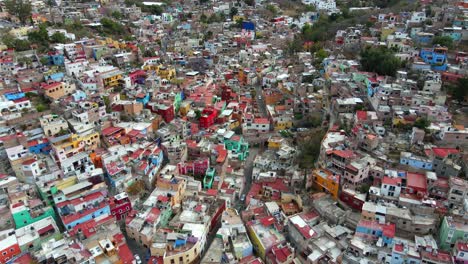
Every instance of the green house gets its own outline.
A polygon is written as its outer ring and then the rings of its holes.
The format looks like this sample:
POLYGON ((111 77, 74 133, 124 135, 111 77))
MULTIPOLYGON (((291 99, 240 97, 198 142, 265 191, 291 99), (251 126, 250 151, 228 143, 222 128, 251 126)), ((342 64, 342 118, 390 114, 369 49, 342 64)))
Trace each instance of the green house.
POLYGON ((204 188, 211 189, 214 180, 215 174, 215 168, 208 168, 205 175, 203 182, 203 184, 204 188))
MULTIPOLYGON (((44 207, 41 201, 32 208, 28 207, 22 204, 16 204, 11 206, 11 210, 13 219, 15 223, 16 228, 20 228, 37 222, 48 217, 52 217, 56 222, 57 217, 53 207, 49 206, 44 207)), ((32 201, 38 201, 37 199, 32 201)))
POLYGON ((234 133, 223 136, 225 137, 224 138, 224 142, 225 148, 229 151, 231 155, 236 156, 237 156, 238 159, 242 161, 246 159, 248 155, 249 151, 249 146, 248 142, 245 142, 243 137, 239 135, 234 135, 234 133))
POLYGON ((441 226, 439 230, 439 247, 443 250, 450 250, 455 244, 457 240, 461 240, 468 241, 468 225, 461 222, 458 222, 451 218, 446 216, 443 220, 441 226))
POLYGON ((62 234, 56 224, 55 220, 51 217, 47 217, 38 221, 20 228, 17 228, 15 232, 18 239, 21 251, 32 251, 39 250, 44 243, 54 238, 57 241, 63 238, 62 234))

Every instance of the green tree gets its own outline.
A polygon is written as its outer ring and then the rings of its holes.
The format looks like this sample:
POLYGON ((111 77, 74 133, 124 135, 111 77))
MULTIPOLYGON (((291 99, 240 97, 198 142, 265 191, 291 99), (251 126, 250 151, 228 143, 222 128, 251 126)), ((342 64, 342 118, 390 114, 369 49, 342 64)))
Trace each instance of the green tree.
POLYGON ((119 23, 108 18, 103 18, 99 21, 101 22, 103 31, 108 34, 115 35, 123 35, 125 32, 124 26, 119 23))
POLYGON ((26 56, 21 56, 23 57, 19 57, 17 60, 20 65, 28 67, 32 64, 32 60, 31 58, 26 56))
POLYGON ((28 40, 16 39, 14 43, 14 47, 16 51, 26 51, 31 49, 30 45, 31 45, 29 41, 28 40))
POLYGON ((462 78, 458 79, 458 81, 456 85, 452 85, 448 87, 448 92, 451 94, 452 98, 461 102, 465 101, 465 99, 468 95, 468 77, 464 77, 466 78, 462 78))
POLYGON ((250 6, 254 6, 255 4, 255 0, 244 0, 245 3, 250 6))
POLYGON ((328 52, 327 52, 322 48, 316 52, 315 55, 317 62, 319 63, 323 62, 324 59, 328 57, 328 52))
POLYGON ((196 111, 195 109, 195 117, 198 121, 201 117, 201 111, 197 109, 196 111))
POLYGON ((123 17, 122 13, 118 11, 113 11, 111 14, 112 17, 118 20, 122 19, 123 17))
POLYGON ((415 121, 414 126, 415 127, 422 129, 426 129, 430 124, 430 121, 425 118, 419 118, 415 121))
POLYGON ((207 17, 203 12, 200 17, 200 22, 205 23, 207 23, 208 19, 207 17))
POLYGON ((273 5, 272 4, 268 4, 266 7, 266 11, 267 10, 274 16, 276 16, 278 12, 277 8, 273 5))
POLYGON ((10 15, 16 16, 20 21, 23 24, 25 24, 31 16, 32 7, 31 6, 30 2, 26 0, 7 0, 3 2, 8 11, 10 15))
POLYGON ((33 31, 30 31, 28 34, 28 38, 31 43, 43 46, 45 47, 48 46, 49 42, 49 36, 47 30, 47 28, 45 24, 40 24, 38 29, 33 31))
POLYGON ((449 36, 435 36, 432 43, 434 45, 439 45, 445 47, 449 48, 447 49, 452 49, 453 47, 453 39, 449 36))
POLYGON ((238 10, 237 8, 233 6, 230 10, 230 16, 231 18, 237 15, 238 14, 238 10))
POLYGON ((362 68, 366 71, 375 72, 381 75, 395 76, 396 72, 402 65, 401 60, 394 55, 393 51, 384 47, 372 48, 367 48, 361 52, 361 64, 362 68))
POLYGON ((63 33, 56 31, 58 32, 56 32, 50 37, 50 41, 53 43, 66 43, 67 39, 65 35, 63 33))
POLYGON ((308 169, 314 167, 314 164, 317 160, 319 156, 320 152, 321 142, 325 133, 323 130, 318 130, 306 137, 301 139, 299 146, 300 153, 298 159, 300 168, 308 169))

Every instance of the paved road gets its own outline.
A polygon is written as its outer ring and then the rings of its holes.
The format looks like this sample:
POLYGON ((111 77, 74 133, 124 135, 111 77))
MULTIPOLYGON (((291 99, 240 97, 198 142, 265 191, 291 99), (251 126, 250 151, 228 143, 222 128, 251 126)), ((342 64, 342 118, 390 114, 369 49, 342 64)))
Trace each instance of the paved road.
POLYGON ((123 229, 122 232, 124 235, 126 239, 127 244, 129 248, 132 252, 133 254, 137 254, 139 255, 141 259, 143 264, 145 264, 147 263, 146 256, 149 250, 141 246, 133 239, 128 237, 125 231, 125 229, 123 229))
POLYGON ((262 87, 259 85, 255 85, 255 90, 256 98, 253 98, 256 100, 257 104, 257 108, 262 115, 262 117, 268 117, 268 114, 265 101, 262 94, 262 87))

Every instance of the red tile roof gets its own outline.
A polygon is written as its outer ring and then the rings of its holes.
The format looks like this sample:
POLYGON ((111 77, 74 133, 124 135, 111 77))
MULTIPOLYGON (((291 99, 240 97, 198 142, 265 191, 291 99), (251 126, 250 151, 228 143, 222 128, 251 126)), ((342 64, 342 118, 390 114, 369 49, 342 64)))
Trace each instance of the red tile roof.
POLYGON ((350 150, 334 150, 333 153, 334 154, 340 157, 347 159, 347 158, 351 158, 355 156, 354 152, 350 150))
POLYGON ((398 177, 392 177, 384 176, 383 181, 382 179, 382 184, 392 185, 396 185, 395 186, 399 184, 401 185, 402 181, 402 179, 398 177))
POLYGON ((406 178, 407 176, 407 187, 413 187, 422 189, 426 190, 427 188, 427 180, 425 175, 423 174, 408 172, 406 178))
POLYGON ((459 150, 455 148, 433 148, 432 150, 435 156, 439 157, 444 158, 451 154, 455 154, 459 153, 459 150))
POLYGON ((362 121, 367 120, 367 111, 366 111, 358 110, 360 111, 356 111, 356 115, 359 121, 362 121))
POLYGON ((124 245, 119 246, 118 251, 119 257, 123 264, 132 264, 134 260, 134 257, 127 244, 122 244, 124 245))
POLYGON ((145 220, 150 223, 155 223, 155 222, 159 217, 161 213, 161 211, 157 208, 152 208, 147 216, 145 220))

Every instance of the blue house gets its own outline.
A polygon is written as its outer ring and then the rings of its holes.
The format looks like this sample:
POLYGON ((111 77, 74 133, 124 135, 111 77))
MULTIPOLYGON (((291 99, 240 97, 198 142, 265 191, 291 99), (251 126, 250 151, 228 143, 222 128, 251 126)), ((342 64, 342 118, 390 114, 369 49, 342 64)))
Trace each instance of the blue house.
POLYGON ((432 43, 432 42, 434 38, 434 34, 430 33, 422 32, 418 32, 412 37, 415 42, 421 44, 428 44, 432 43))
POLYGON ((94 209, 85 209, 81 214, 79 213, 75 213, 75 215, 71 215, 71 217, 67 216, 62 216, 62 221, 66 229, 69 230, 71 229, 78 224, 86 222, 102 215, 110 215, 111 213, 109 205, 105 206, 96 210, 94 209), (74 219, 77 217, 73 217, 77 214, 80 214, 80 217, 78 219, 74 219))
POLYGON ((363 220, 362 218, 357 225, 356 230, 356 235, 357 235, 366 239, 377 240, 381 238, 382 240, 383 246, 392 246, 394 237, 395 237, 396 227, 394 223, 380 224, 379 222, 375 221, 363 220))
POLYGON ((421 49, 420 56, 423 60, 425 62, 431 65, 432 69, 438 71, 445 71, 447 68, 447 51, 448 49, 444 47, 433 47, 435 48, 421 49))
POLYGON ((136 101, 141 103, 145 106, 146 106, 150 99, 150 94, 148 93, 145 94, 141 93, 136 96, 136 101))
POLYGON ((36 154, 42 153, 45 154, 49 154, 51 150, 50 143, 45 139, 42 139, 38 140, 33 140, 28 142, 28 146, 29 152, 36 154))
POLYGON ((74 100, 75 101, 79 101, 84 100, 88 97, 87 96, 85 92, 80 90, 76 90, 72 95, 72 96, 74 100))
POLYGON ((64 77, 64 73, 62 72, 54 72, 56 73, 46 74, 45 73, 44 77, 46 81, 51 80, 55 81, 56 82, 62 81, 62 80, 64 77))
POLYGON ((430 159, 419 156, 414 155, 413 153, 407 152, 401 152, 400 159, 400 164, 404 165, 408 165, 415 168, 428 170, 432 170, 433 166, 433 161, 430 159))
POLYGON ((64 55, 63 54, 59 54, 55 53, 57 54, 49 54, 49 64, 52 65, 64 65, 65 59, 64 55))
POLYGON ((391 260, 390 264, 402 264, 407 263, 420 264, 421 262, 420 258, 420 254, 415 247, 416 246, 410 245, 406 242, 400 241, 401 242, 397 243, 393 246, 391 260))
POLYGON ((6 99, 11 101, 20 99, 25 97, 25 93, 20 91, 17 91, 13 92, 5 93, 4 95, 6 99))
POLYGON ((451 38, 452 38, 453 41, 457 42, 461 40, 462 38, 462 28, 460 27, 447 27, 443 29, 442 36, 447 36, 451 38))

